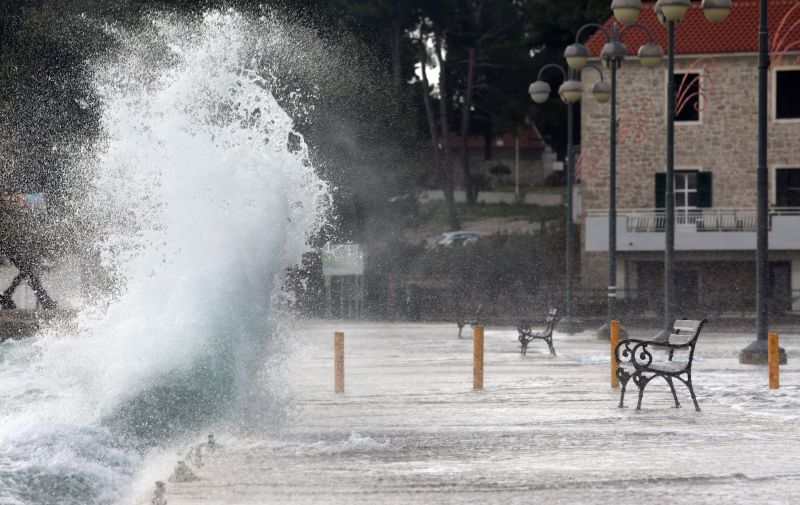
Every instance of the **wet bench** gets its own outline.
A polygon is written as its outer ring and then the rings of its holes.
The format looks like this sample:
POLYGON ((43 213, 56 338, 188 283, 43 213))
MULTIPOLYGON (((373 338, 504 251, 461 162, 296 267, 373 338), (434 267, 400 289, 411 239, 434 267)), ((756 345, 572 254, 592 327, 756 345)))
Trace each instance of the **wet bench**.
POLYGON ((520 351, 523 356, 526 355, 528 345, 531 341, 539 339, 545 341, 549 348, 551 355, 555 356, 556 352, 553 345, 552 338, 553 331, 559 319, 559 310, 556 308, 551 308, 548 313, 545 319, 545 326, 543 330, 539 331, 533 331, 531 321, 527 320, 521 321, 518 326, 519 337, 518 337, 521 347, 520 351))
POLYGON ((482 310, 483 306, 479 305, 475 311, 474 309, 474 315, 470 317, 460 314, 457 318, 456 323, 458 327, 458 337, 462 339, 462 332, 463 328, 467 325, 473 326, 480 324, 482 310))
POLYGON ((663 378, 669 386, 674 399, 676 408, 680 407, 674 384, 675 379, 684 383, 691 395, 696 411, 700 410, 692 384, 691 369, 697 340, 706 320, 675 320, 672 332, 666 340, 662 341, 634 339, 621 340, 614 350, 618 365, 616 372, 622 386, 619 407, 623 407, 626 386, 631 379, 638 388, 638 401, 636 409, 640 409, 645 388, 650 381, 657 377, 663 378))

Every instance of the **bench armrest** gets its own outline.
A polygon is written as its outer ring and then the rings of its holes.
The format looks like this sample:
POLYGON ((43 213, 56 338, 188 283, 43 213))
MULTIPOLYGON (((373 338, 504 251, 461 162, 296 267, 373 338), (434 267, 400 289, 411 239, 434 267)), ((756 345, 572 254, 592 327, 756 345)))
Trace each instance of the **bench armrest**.
POLYGON ((652 361, 652 354, 646 350, 647 344, 651 344, 654 342, 637 339, 624 339, 619 342, 615 348, 614 352, 618 365, 626 362, 630 362, 637 368, 648 366, 652 361))

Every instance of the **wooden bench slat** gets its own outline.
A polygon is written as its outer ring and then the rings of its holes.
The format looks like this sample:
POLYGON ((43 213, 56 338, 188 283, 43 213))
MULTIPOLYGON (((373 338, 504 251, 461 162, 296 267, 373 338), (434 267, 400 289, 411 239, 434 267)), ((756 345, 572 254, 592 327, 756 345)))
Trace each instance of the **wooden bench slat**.
POLYGON ((674 324, 674 328, 680 330, 685 330, 695 332, 700 325, 702 321, 692 320, 676 320, 674 324))
POLYGON ((672 361, 656 362, 651 364, 649 368, 657 371, 672 372, 677 372, 686 368, 689 362, 681 361, 674 360, 672 361))
POLYGON ((695 335, 702 322, 697 320, 675 320, 674 327, 675 333, 672 333, 669 337, 668 342, 672 344, 680 344, 678 345, 689 343, 695 335))
POLYGON ((670 334, 668 341, 671 344, 682 345, 687 343, 694 337, 694 333, 676 334, 672 333, 674 334, 670 334))
MULTIPOLYGON (((647 368, 651 370, 669 372, 677 372, 684 369, 688 365, 688 361, 676 360, 671 361, 659 361, 651 363, 647 368)), ((635 372, 635 365, 631 362, 624 362, 619 364, 619 367, 629 372, 635 372)))

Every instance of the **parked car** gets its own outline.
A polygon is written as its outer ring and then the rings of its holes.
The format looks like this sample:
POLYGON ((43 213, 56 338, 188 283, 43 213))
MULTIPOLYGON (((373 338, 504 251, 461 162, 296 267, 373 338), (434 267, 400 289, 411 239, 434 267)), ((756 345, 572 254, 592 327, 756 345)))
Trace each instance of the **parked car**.
POLYGON ((463 230, 453 231, 443 233, 436 241, 436 245, 447 247, 456 244, 468 244, 473 243, 479 240, 481 236, 481 233, 477 231, 463 230))

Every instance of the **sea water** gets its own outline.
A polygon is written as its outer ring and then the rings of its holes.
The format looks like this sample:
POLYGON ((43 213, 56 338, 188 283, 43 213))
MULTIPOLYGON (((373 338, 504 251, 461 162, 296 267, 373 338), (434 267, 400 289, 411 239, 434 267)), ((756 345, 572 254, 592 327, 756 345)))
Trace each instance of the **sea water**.
POLYGON ((101 134, 74 166, 86 184, 78 213, 92 229, 98 261, 113 284, 113 295, 90 303, 68 324, 54 324, 30 340, 0 344, 0 504, 106 504, 126 499, 134 475, 154 453, 219 421, 244 416, 280 416, 280 400, 271 381, 280 381, 270 364, 280 352, 280 287, 286 269, 301 260, 309 238, 320 226, 327 202, 327 189, 314 173, 305 144, 271 92, 270 79, 261 66, 262 49, 281 36, 232 11, 208 13, 191 21, 157 17, 135 34, 108 28, 119 46, 93 67, 101 134))

